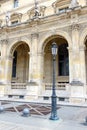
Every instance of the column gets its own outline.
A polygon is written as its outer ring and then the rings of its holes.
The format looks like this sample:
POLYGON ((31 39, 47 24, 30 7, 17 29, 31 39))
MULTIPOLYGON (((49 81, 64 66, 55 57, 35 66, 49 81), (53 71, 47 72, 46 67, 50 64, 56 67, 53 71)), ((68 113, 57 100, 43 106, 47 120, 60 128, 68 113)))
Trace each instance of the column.
POLYGON ((78 103, 80 102, 84 102, 85 100, 84 85, 81 78, 81 66, 84 66, 83 63, 81 65, 81 58, 82 58, 80 53, 81 53, 79 49, 79 29, 80 29, 78 24, 74 24, 73 26, 72 24, 72 52, 71 56, 72 54, 72 60, 71 64, 72 68, 71 66, 72 70, 71 68, 72 73, 71 71, 72 75, 72 80, 69 87, 70 87, 70 102, 78 103))
POLYGON ((38 61, 37 56, 37 52, 38 38, 38 34, 32 34, 31 37, 31 42, 32 44, 31 49, 29 55, 29 82, 37 82, 37 69, 38 61))
POLYGON ((11 86, 12 72, 12 65, 13 57, 11 56, 7 56, 5 60, 6 61, 5 64, 5 84, 6 82, 5 91, 5 95, 6 95, 10 94, 11 90, 11 86))
POLYGON ((6 58, 6 46, 8 42, 7 40, 2 40, 1 43, 0 48, 1 46, 1 50, 0 63, 0 96, 4 96, 5 92, 6 81, 5 78, 5 72, 6 58))
POLYGON ((80 46, 80 75, 81 77, 80 78, 83 83, 86 84, 86 65, 85 52, 86 48, 84 44, 83 46, 80 46))
POLYGON ((6 83, 11 83, 12 73, 12 65, 13 57, 12 56, 8 56, 7 58, 6 56, 6 60, 5 71, 5 79, 6 83))
POLYGON ((37 79, 39 86, 39 93, 42 93, 45 88, 44 85, 43 81, 44 73, 44 53, 39 52, 37 56, 38 57, 38 61, 37 72, 38 76, 37 74, 37 79))
POLYGON ((72 66, 73 62, 73 53, 72 48, 68 47, 67 46, 69 57, 69 83, 70 81, 70 84, 73 79, 73 64, 72 66))
POLYGON ((38 34, 32 34, 31 37, 31 47, 29 55, 30 55, 29 58, 30 56, 29 61, 29 77, 27 87, 27 93, 25 98, 37 98, 39 94, 39 88, 38 75, 39 75, 38 72, 38 58, 37 54, 38 42, 38 34))
POLYGON ((73 70, 72 71, 73 75, 73 79, 72 83, 80 84, 81 83, 80 78, 80 59, 79 46, 79 25, 77 24, 73 25, 72 26, 72 58, 73 56, 72 62, 73 70))

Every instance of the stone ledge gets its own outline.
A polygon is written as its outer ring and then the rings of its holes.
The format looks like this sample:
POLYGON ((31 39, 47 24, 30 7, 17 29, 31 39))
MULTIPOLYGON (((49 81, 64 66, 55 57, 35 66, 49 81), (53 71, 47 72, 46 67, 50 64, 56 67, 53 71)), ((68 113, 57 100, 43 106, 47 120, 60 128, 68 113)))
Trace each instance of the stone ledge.
POLYGON ((85 84, 80 81, 75 81, 73 80, 70 84, 70 85, 75 86, 83 86, 85 84))

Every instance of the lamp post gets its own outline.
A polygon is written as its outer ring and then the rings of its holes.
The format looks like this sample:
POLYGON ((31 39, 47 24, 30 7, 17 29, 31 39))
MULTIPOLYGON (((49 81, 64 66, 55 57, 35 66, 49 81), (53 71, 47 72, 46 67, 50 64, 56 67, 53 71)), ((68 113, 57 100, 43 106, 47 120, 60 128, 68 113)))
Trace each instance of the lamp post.
POLYGON ((58 49, 57 45, 54 41, 52 44, 52 49, 51 47, 53 59, 53 81, 52 90, 51 103, 51 115, 50 120, 58 120, 59 119, 57 115, 57 99, 55 87, 55 67, 56 57, 58 49))

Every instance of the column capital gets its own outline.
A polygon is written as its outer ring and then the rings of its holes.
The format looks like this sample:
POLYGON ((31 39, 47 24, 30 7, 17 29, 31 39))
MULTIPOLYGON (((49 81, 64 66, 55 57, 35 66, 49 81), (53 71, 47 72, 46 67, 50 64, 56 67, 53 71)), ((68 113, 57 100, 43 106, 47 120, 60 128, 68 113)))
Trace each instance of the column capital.
POLYGON ((46 54, 43 52, 38 52, 37 55, 40 56, 44 56, 46 54))
POLYGON ((67 47, 68 51, 71 52, 73 51, 71 47, 67 47))
POLYGON ((12 56, 6 56, 6 59, 11 60, 15 57, 12 56))
POLYGON ((80 52, 81 51, 85 51, 86 50, 86 46, 84 45, 83 45, 79 47, 80 52))
POLYGON ((1 39, 1 44, 8 44, 8 39, 3 39, 2 41, 1 39))

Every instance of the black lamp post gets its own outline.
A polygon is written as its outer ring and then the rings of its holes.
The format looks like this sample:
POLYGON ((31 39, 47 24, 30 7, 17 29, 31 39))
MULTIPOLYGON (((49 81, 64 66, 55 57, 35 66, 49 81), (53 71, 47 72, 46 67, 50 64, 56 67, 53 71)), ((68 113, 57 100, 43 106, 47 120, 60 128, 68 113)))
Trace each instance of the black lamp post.
POLYGON ((52 91, 51 102, 52 100, 51 105, 51 115, 50 120, 58 120, 59 119, 57 115, 57 99, 55 87, 55 67, 56 57, 58 49, 57 45, 54 41, 52 44, 52 48, 50 49, 52 49, 53 63, 53 80, 52 91))

